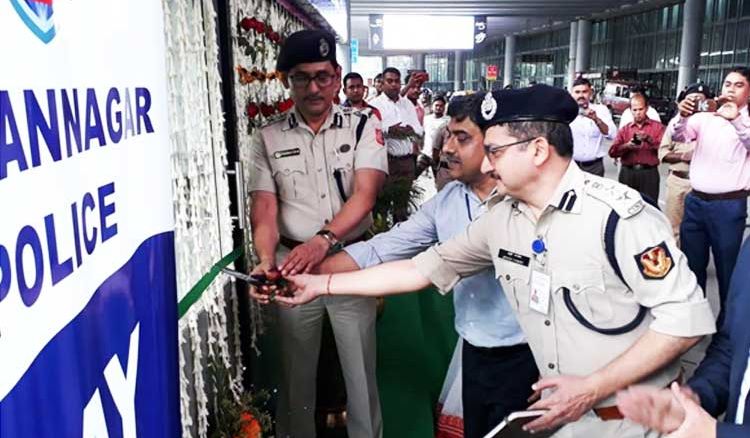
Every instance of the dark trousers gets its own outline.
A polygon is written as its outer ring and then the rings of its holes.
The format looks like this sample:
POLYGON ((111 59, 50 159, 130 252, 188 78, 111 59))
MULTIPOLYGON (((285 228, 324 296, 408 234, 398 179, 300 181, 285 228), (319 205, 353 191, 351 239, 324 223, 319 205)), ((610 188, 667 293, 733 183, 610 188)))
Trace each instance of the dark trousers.
POLYGON ((645 168, 640 169, 623 165, 622 164, 618 181, 644 194, 650 198, 655 202, 658 201, 660 177, 657 167, 645 168))
POLYGON ((584 162, 580 162, 576 161, 576 162, 580 169, 584 171, 598 176, 603 177, 605 173, 605 170, 602 157, 598 159, 592 161, 584 162))
POLYGON ((747 214, 747 198, 727 200, 705 200, 699 198, 690 192, 685 199, 685 210, 683 220, 680 229, 681 248, 687 257, 689 266, 696 276, 699 284, 705 291, 710 249, 713 256, 719 288, 721 310, 717 321, 719 325, 723 320, 725 299, 728 291, 730 278, 736 263, 742 242, 747 214))
POLYGON ((462 394, 465 438, 481 438, 513 411, 526 409, 529 404, 527 400, 532 393, 531 385, 538 380, 539 373, 530 349, 527 344, 506 347, 486 348, 475 347, 463 340, 462 357, 462 394))
MULTIPOLYGON (((389 174, 385 185, 394 184, 404 184, 404 190, 409 190, 416 178, 416 157, 412 154, 401 157, 388 156, 388 162, 389 174)), ((409 209, 407 204, 394 208, 393 217, 395 223, 401 222, 407 220, 409 216, 409 209)))

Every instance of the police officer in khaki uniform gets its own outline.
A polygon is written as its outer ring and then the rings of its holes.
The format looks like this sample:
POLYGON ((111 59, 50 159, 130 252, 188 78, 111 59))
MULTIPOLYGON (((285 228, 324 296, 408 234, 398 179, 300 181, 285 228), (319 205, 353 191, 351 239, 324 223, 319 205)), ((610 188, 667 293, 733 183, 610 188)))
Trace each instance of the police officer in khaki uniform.
POLYGON ((301 303, 321 295, 397 293, 418 290, 431 282, 446 292, 460 279, 492 265, 525 333, 543 378, 533 386, 543 398, 530 407, 550 410, 525 427, 534 431, 560 427, 554 437, 652 437, 658 435, 624 419, 614 403, 615 392, 639 381, 665 387, 679 376, 679 356, 715 329, 712 311, 672 236, 668 221, 657 209, 645 203, 636 191, 616 182, 582 172, 572 160, 572 136, 568 125, 577 115, 577 104, 565 91, 544 85, 523 89, 496 91, 486 96, 478 110, 484 122, 486 158, 482 168, 496 178, 498 195, 491 200, 490 211, 475 220, 463 234, 407 261, 395 262, 355 273, 315 276, 304 275, 291 277, 299 289, 286 303, 301 303))
MULTIPOLYGON (((283 73, 282 81, 290 90, 295 106, 281 118, 260 129, 252 143, 251 203, 250 207, 254 246, 260 262, 252 272, 268 274, 277 267, 287 275, 311 270, 328 254, 340 248, 341 244, 360 240, 373 221, 370 213, 387 173, 387 151, 384 146, 378 118, 369 112, 357 112, 332 104, 341 84, 341 69, 335 59, 335 40, 328 32, 305 30, 290 35, 281 50, 276 69, 283 73)), ((347 390, 348 436, 354 438, 376 438, 382 435, 381 417, 375 377, 375 298, 331 297, 311 304, 294 308, 279 307, 278 314, 281 335, 282 379, 276 417, 276 437, 315 437, 316 366, 320 348, 322 321, 325 311, 329 314, 337 344, 347 390)), ((273 300, 273 296, 253 289, 251 295, 263 303, 273 300)))

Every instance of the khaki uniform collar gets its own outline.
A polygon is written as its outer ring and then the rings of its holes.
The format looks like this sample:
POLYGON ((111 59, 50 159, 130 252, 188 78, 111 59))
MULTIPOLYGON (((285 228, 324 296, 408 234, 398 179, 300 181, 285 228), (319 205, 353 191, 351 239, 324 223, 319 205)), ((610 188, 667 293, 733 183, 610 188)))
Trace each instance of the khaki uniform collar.
POLYGON ((549 202, 549 206, 567 213, 579 214, 581 212, 582 200, 585 184, 585 177, 584 173, 573 160, 570 160, 568 167, 549 202))
MULTIPOLYGON (((330 129, 340 128, 344 127, 344 110, 339 105, 334 104, 329 112, 329 113, 318 134, 330 129)), ((300 127, 312 133, 312 131, 306 123, 295 105, 288 115, 286 122, 282 127, 282 131, 286 131, 300 127)))

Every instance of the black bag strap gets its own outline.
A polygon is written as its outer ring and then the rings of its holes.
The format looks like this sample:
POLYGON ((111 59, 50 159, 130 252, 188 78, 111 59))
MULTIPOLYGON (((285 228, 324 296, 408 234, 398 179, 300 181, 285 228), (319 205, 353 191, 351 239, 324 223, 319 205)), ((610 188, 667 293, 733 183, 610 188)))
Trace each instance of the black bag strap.
POLYGON ((366 125, 367 121, 369 117, 367 116, 368 115, 360 114, 360 120, 357 126, 356 131, 356 135, 355 150, 363 134, 364 129, 366 125))

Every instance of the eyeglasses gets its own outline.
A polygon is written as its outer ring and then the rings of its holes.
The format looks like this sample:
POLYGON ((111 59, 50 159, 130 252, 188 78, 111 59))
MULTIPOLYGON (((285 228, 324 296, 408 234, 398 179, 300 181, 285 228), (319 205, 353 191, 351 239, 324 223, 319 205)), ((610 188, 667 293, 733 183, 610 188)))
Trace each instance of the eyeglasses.
POLYGON ((515 142, 502 145, 498 145, 492 146, 485 144, 484 147, 484 151, 487 159, 491 161, 497 158, 499 152, 513 146, 533 141, 536 138, 529 138, 515 142))
POLYGON ((291 84, 296 88, 304 89, 308 87, 310 83, 314 80, 317 86, 321 88, 329 87, 334 81, 335 75, 325 72, 319 72, 314 76, 310 76, 306 74, 302 73, 298 73, 293 75, 289 77, 291 84))

